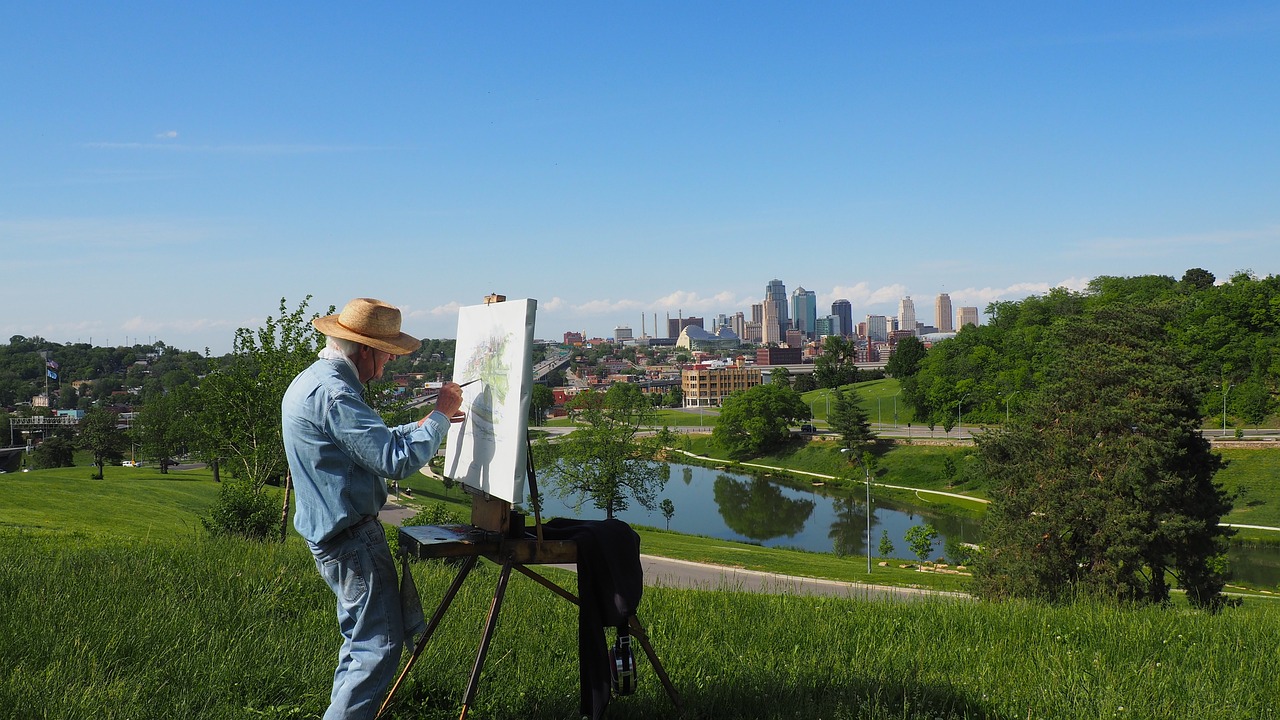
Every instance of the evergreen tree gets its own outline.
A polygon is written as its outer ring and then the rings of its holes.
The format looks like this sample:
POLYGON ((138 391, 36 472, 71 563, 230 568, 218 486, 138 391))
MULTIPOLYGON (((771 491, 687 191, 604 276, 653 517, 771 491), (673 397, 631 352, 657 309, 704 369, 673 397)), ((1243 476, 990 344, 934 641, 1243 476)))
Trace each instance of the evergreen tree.
POLYGON ((1166 573, 1174 575, 1194 606, 1215 608, 1223 602, 1223 562, 1229 530, 1218 525, 1232 504, 1213 476, 1223 463, 1199 432, 1198 387, 1167 338, 1168 306, 1141 308, 1124 304, 1112 304, 1054 326, 1044 349, 1045 381, 1040 389, 1030 394, 1027 411, 1016 416, 1006 428, 977 437, 979 453, 992 484, 983 554, 975 573, 975 590, 985 598, 1017 596, 1060 600, 1078 591, 1122 600, 1163 603, 1170 597, 1166 573))
POLYGON ((851 451, 856 451, 873 442, 875 437, 871 430, 868 413, 858 400, 855 392, 838 388, 832 391, 831 411, 828 420, 830 428, 841 436, 842 446, 851 451))

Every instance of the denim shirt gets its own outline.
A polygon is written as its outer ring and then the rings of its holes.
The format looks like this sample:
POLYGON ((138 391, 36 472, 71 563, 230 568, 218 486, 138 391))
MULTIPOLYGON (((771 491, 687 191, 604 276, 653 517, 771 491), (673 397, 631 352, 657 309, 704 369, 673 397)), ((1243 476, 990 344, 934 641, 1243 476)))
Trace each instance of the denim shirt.
POLYGON ((294 527, 308 541, 319 544, 365 517, 377 514, 387 499, 386 478, 401 480, 423 467, 437 451, 449 428, 449 419, 441 412, 432 412, 421 426, 416 422, 391 428, 363 401, 363 389, 351 364, 340 360, 319 359, 293 379, 282 400, 282 428, 285 451, 297 497, 294 527))

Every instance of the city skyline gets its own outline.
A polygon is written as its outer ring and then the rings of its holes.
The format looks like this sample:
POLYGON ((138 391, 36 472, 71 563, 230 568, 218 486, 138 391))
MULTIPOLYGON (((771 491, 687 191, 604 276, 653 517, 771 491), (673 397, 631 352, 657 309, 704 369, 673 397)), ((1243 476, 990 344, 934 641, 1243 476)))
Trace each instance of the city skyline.
MULTIPOLYGON (((181 349, 229 353, 237 327, 254 328, 312 296, 308 313, 341 307, 353 297, 377 297, 403 308, 405 330, 421 338, 455 337, 459 309, 494 293, 538 300, 537 330, 544 339, 572 330, 600 337, 645 315, 750 316, 770 278, 814 292, 819 313, 848 298, 855 324, 868 314, 895 316, 900 298, 911 295, 923 316, 941 291, 958 307, 1021 299, 1060 286, 1080 290, 1097 275, 1181 275, 1199 266, 1225 281, 1237 272, 1280 273, 1279 88, 1272 69, 1280 52, 1280 9, 1272 3, 1231 0, 1213 4, 919 5, 526 4, 361 6, 322 0, 304 8, 272 4, 158 5, 124 0, 107 4, 13 6, 0 28, 0 91, 15 111, 0 115, 0 335, 117 345, 156 338, 181 349)), ((791 314, 789 293, 773 315, 791 314)))

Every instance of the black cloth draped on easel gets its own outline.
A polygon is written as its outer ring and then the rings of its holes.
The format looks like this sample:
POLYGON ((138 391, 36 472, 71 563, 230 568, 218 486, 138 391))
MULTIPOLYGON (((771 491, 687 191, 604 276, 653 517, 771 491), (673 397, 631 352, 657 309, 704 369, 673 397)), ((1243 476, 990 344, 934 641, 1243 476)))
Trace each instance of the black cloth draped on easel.
POLYGON ((643 572, 640 561, 639 536, 624 522, 614 519, 593 521, 557 518, 544 522, 544 537, 553 540, 573 540, 577 546, 579 616, 580 710, 582 714, 596 720, 602 717, 611 697, 610 666, 605 630, 607 626, 625 628, 636 613, 643 589, 643 572))

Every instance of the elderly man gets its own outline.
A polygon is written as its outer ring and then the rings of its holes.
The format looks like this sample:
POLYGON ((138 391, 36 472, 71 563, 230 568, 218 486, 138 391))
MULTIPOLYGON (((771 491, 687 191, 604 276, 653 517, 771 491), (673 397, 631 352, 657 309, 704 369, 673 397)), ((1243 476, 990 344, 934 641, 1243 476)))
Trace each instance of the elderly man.
POLYGON ((293 379, 282 400, 284 446, 297 496, 294 524, 313 552, 317 568, 336 596, 339 627, 343 640, 325 719, 373 718, 394 676, 407 635, 421 620, 420 606, 412 618, 402 608, 396 569, 377 513, 388 497, 384 478, 403 479, 423 467, 437 451, 451 421, 460 421, 461 388, 448 382, 441 389, 433 411, 415 423, 389 428, 363 398, 364 384, 381 376, 388 360, 417 350, 420 341, 400 331, 401 311, 379 300, 360 298, 348 303, 339 314, 315 319, 312 324, 328 338, 318 360, 293 379))

